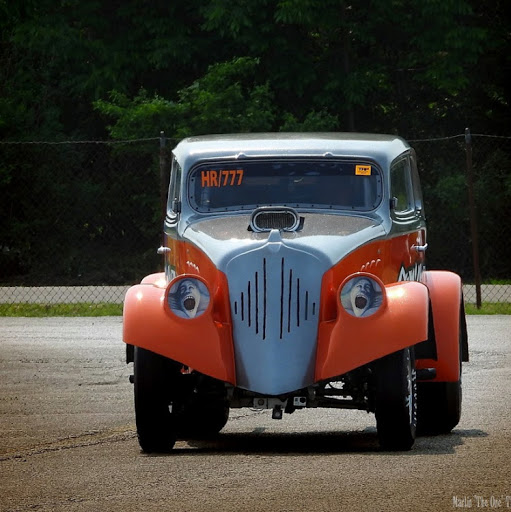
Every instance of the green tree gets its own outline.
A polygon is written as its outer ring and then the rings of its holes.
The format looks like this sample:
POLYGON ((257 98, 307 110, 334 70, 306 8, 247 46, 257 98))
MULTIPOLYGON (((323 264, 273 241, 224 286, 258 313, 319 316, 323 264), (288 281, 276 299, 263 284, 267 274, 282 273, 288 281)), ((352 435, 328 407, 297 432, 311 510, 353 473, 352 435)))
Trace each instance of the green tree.
POLYGON ((426 117, 436 120, 428 129, 444 119, 448 110, 456 103, 456 98, 468 87, 470 72, 487 46, 487 32, 467 1, 453 0, 389 0, 350 2, 343 0, 254 0, 248 4, 242 0, 210 0, 205 11, 207 29, 219 31, 227 39, 235 40, 239 50, 258 57, 271 85, 281 112, 287 112, 302 120, 312 111, 325 111, 339 119, 337 129, 381 131, 398 131, 411 135, 425 126, 420 120, 426 117))
POLYGON ((0 3, 0 64, 3 70, 0 84, 0 137, 13 140, 26 139, 90 138, 105 135, 102 124, 93 110, 93 102, 108 95, 112 89, 134 97, 142 86, 168 98, 206 71, 213 47, 221 48, 214 33, 203 34, 199 12, 200 0, 189 0, 185 2, 166 2, 159 0, 148 3, 115 0, 111 2, 67 0, 42 0, 38 1, 12 0, 0 3))
MULTIPOLYGON (((213 90, 213 84, 205 84, 213 66, 230 66, 240 58, 260 63, 250 85, 244 77, 242 95, 252 90, 272 99, 272 129, 316 127, 339 130, 396 131, 410 137, 450 134, 474 119, 483 126, 489 119, 503 129, 509 119, 509 93, 502 70, 509 69, 509 3, 502 0, 356 0, 195 0, 168 2, 162 0, 146 3, 133 0, 111 2, 67 0, 4 0, 0 5, 0 64, 4 72, 0 80, 0 137, 14 139, 103 138, 104 120, 92 106, 97 100, 112 101, 110 95, 125 95, 125 109, 131 100, 140 105, 140 91, 144 89, 156 108, 167 109, 166 101, 179 105, 194 102, 186 94, 195 83, 213 90)), ((204 123, 182 119, 184 132, 204 123)), ((223 92, 216 91, 217 105, 228 100, 223 92)), ((228 92, 240 94, 235 81, 228 92)), ((154 134, 166 126, 147 127, 154 134)), ((206 99, 213 115, 213 96, 206 99)), ((219 117, 227 113, 226 108, 218 109, 219 117)), ((244 123, 247 128, 261 123, 244 123)))
POLYGON ((115 123, 108 128, 112 137, 121 139, 144 137, 158 126, 165 127, 167 136, 177 139, 192 135, 211 133, 267 131, 272 129, 274 117, 272 95, 267 84, 257 84, 256 77, 259 68, 257 60, 248 58, 238 58, 231 61, 212 65, 204 76, 178 92, 178 100, 174 102, 164 99, 157 95, 149 97, 146 91, 142 89, 132 101, 125 95, 118 92, 111 93, 110 101, 99 100, 94 104, 99 111, 114 119, 115 123))
MULTIPOLYGON (((398 133, 412 140, 458 134, 468 125, 474 133, 510 135, 511 99, 507 78, 511 64, 511 2, 504 0, 201 0, 152 1, 0 0, 0 142, 26 140, 46 141, 151 138, 163 130, 174 139, 208 132, 353 130, 398 133)), ((115 240, 124 255, 134 231, 147 241, 159 236, 150 232, 160 212, 152 192, 158 181, 151 150, 134 149, 135 144, 127 144, 131 155, 117 149, 99 162, 93 152, 64 151, 42 146, 29 153, 25 147, 0 145, 0 217, 5 220, 0 230, 1 257, 20 265, 40 266, 32 245, 38 234, 57 246, 77 233, 95 250, 115 240), (131 228, 116 229, 128 216, 118 214, 125 202, 117 176, 121 174, 131 198, 136 198, 136 218, 130 219, 131 228), (79 174, 91 167, 91 176, 79 174), (139 221, 145 210, 149 217, 139 221), (108 227, 104 219, 114 219, 108 227), (118 165, 108 166, 119 157, 118 165)), ((459 165, 439 150, 421 163, 429 201, 432 232, 439 232, 442 211, 466 224, 460 187, 464 179, 459 165)), ((509 203, 504 186, 510 153, 504 146, 498 160, 486 154, 479 167, 497 174, 490 181, 480 174, 476 189, 481 196, 492 197, 492 207, 483 209, 481 225, 489 234, 498 232, 492 223, 500 208, 509 203)), ((84 255, 74 245, 59 265, 76 274, 84 255)), ((458 247, 467 247, 467 238, 460 230, 458 247)), ((46 261, 48 271, 57 266, 51 258, 46 261)))

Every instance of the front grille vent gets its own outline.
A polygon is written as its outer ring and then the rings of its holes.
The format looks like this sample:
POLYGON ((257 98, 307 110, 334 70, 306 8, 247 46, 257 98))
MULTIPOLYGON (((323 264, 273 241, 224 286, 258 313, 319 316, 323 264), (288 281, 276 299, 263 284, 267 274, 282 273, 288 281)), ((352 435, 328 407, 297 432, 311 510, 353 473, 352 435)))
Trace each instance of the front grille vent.
POLYGON ((233 307, 234 316, 264 340, 267 338, 268 331, 272 331, 281 340, 295 328, 299 327, 317 316, 317 304, 315 299, 308 289, 304 287, 298 275, 286 263, 284 258, 280 259, 280 264, 270 267, 264 257, 261 267, 252 274, 246 283, 234 298, 233 307))
POLYGON ((298 214, 293 209, 281 207, 282 208, 259 208, 253 212, 251 220, 251 227, 253 231, 260 232, 269 231, 276 229, 286 231, 294 231, 298 228, 300 221, 298 214))

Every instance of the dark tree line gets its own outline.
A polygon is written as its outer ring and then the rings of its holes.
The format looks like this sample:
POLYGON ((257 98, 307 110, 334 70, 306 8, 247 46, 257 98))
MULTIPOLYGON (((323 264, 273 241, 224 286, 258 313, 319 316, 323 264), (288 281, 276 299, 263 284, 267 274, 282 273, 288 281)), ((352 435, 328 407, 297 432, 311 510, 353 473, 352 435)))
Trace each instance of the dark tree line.
MULTIPOLYGON (((507 82, 511 64, 511 2, 504 0, 188 0, 111 0, 0 0, 0 267, 0 283, 122 283, 135 281, 159 263, 154 254, 160 235, 158 141, 113 146, 75 145, 16 145, 7 142, 123 140, 156 138, 162 129, 171 143, 190 134, 262 131, 359 131, 396 133, 410 140, 457 135, 468 125, 474 133, 510 136, 511 90, 507 82)), ((469 279, 471 267, 462 142, 456 153, 421 147, 421 168, 431 229, 440 239, 427 258, 454 264, 469 279), (450 237, 447 221, 458 227, 450 237)), ((481 227, 491 240, 510 240, 509 211, 511 200, 511 151, 505 142, 492 146, 486 142, 476 161, 476 188, 481 227)), ((510 277, 511 269, 492 258, 496 251, 485 244, 485 277, 510 277)))
POLYGON ((313 129, 397 132, 409 138, 451 135, 469 124, 477 133, 508 134, 510 111, 510 90, 505 81, 510 69, 510 3, 504 0, 204 0, 151 1, 5 0, 0 2, 1 45, 0 50, 0 137, 5 140, 45 140, 151 136, 164 128, 171 138, 204 132, 313 129))

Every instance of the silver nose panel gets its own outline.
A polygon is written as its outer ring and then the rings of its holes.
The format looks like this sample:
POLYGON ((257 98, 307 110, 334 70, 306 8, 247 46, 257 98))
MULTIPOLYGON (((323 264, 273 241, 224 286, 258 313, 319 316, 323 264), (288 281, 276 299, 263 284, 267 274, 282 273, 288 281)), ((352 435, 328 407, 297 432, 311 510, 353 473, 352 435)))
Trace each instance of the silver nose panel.
POLYGON ((229 284, 237 378, 238 386, 261 394, 277 395, 303 388, 313 383, 321 285, 322 276, 330 264, 318 257, 302 250, 290 247, 283 242, 277 231, 272 231, 267 243, 261 247, 236 256, 227 264, 226 271, 229 284))

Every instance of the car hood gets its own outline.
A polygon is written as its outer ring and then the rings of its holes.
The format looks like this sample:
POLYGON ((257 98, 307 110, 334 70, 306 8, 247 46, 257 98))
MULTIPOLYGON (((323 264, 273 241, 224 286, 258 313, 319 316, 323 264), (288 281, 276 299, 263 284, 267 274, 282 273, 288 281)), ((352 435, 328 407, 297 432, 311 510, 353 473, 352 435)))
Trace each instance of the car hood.
POLYGON ((254 232, 250 230, 250 214, 210 218, 191 222, 182 233, 183 239, 192 243, 207 255, 219 270, 224 271, 231 260, 240 254, 260 248, 267 245, 276 251, 283 245, 289 248, 305 252, 315 256, 322 261, 326 268, 333 266, 356 248, 369 242, 385 236, 386 232, 381 219, 348 215, 316 214, 301 214, 303 221, 301 229, 292 233, 275 230, 264 232, 254 232))

